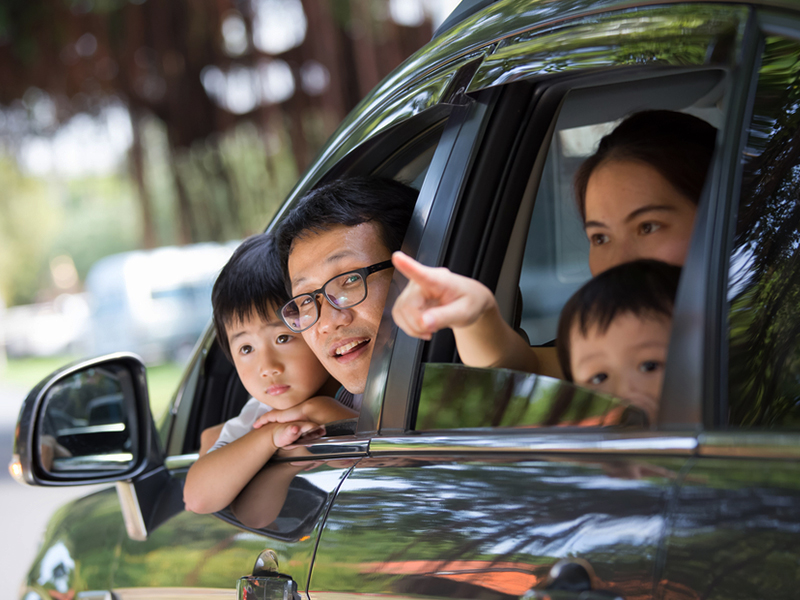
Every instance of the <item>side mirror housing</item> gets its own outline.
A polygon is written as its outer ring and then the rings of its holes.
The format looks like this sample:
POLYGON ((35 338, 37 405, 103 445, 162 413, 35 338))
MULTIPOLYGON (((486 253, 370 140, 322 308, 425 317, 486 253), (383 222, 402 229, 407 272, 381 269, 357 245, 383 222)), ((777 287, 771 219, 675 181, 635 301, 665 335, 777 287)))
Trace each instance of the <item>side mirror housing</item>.
POLYGON ((30 485, 57 486, 103 483, 129 479, 154 468, 162 462, 154 425, 150 412, 144 363, 138 356, 127 353, 117 353, 98 358, 79 361, 54 372, 37 385, 26 398, 21 409, 15 433, 15 454, 12 469, 20 480, 30 485))

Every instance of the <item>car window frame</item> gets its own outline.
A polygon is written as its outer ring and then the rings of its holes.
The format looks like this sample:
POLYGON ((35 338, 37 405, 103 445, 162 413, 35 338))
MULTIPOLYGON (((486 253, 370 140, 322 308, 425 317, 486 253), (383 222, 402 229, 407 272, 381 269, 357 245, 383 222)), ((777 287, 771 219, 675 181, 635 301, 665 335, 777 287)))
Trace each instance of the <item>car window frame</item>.
MULTIPOLYGON (((661 416, 659 423, 681 428, 688 425, 689 430, 696 431, 700 419, 701 393, 688 396, 675 391, 676 387, 685 389, 703 386, 708 378, 705 371, 694 364, 690 382, 683 373, 680 378, 669 374, 681 372, 677 366, 669 367, 664 381, 677 380, 677 384, 664 387, 669 390, 669 397, 665 393, 662 407, 667 403, 674 405, 661 416), (687 409, 692 418, 686 420, 687 409)), ((748 89, 748 85, 742 83, 741 71, 748 73, 746 61, 752 54, 750 39, 746 34, 751 30, 754 12, 752 8, 745 8, 741 16, 744 22, 745 32, 738 52, 731 54, 733 64, 728 66, 735 72, 732 83, 726 95, 732 106, 726 113, 726 124, 723 130, 729 131, 734 124, 740 121, 737 117, 746 103, 739 100, 748 89)), ((381 426, 381 435, 389 435, 411 430, 414 419, 415 403, 418 397, 418 387, 421 381, 419 358, 422 352, 422 342, 406 347, 405 357, 413 356, 417 361, 416 365, 410 364, 410 358, 406 360, 405 368, 410 369, 408 378, 409 384, 405 390, 399 389, 394 391, 404 392, 407 399, 405 423, 401 424, 398 414, 400 410, 395 407, 390 414, 386 409, 381 426)), ((683 280, 692 280, 691 273, 699 268, 704 272, 709 270, 718 274, 720 261, 724 254, 720 249, 720 235, 726 229, 718 230, 720 224, 715 222, 711 230, 707 231, 707 224, 700 218, 693 234, 692 248, 696 248, 693 252, 692 264, 683 280)), ((730 163, 732 156, 730 152, 716 152, 712 170, 716 188, 708 185, 700 205, 705 207, 702 212, 708 213, 715 210, 717 202, 712 203, 707 200, 720 194, 716 191, 720 184, 717 180, 725 173, 730 174, 730 169, 723 166, 730 163)), ((591 70, 573 71, 567 69, 564 73, 544 76, 536 73, 528 79, 549 87, 558 77, 566 81, 572 77, 589 80, 595 73, 591 70)), ((714 289, 704 289, 699 293, 688 294, 690 298, 681 302, 697 301, 699 296, 706 304, 719 300, 722 285, 716 285, 714 289)), ((497 270, 492 268, 487 262, 483 262, 479 269, 473 273, 461 273, 475 277, 480 280, 493 278, 496 283, 497 270)), ((697 339, 689 339, 685 336, 674 347, 679 348, 688 344, 697 343, 697 339)), ((424 264, 451 266, 452 263, 425 259, 421 257, 424 264)), ((718 137, 718 147, 722 147, 732 135, 728 133, 718 137)), ((623 65, 618 71, 635 73, 637 66, 623 65)), ((715 353, 719 344, 709 344, 706 336, 701 341, 703 349, 710 345, 715 353)), ((691 308, 675 313, 676 321, 691 308)), ((704 313, 703 321, 711 321, 711 316, 704 313)), ((670 356, 681 354, 681 350, 671 351, 670 356)), ((714 377, 714 386, 718 385, 720 377, 714 377)), ((398 345, 403 339, 402 334, 398 338, 398 345)), ((507 87, 494 85, 494 89, 507 87)), ((599 77, 605 77, 604 73, 600 72, 599 77)), ((544 127, 549 127, 552 119, 544 127)), ((521 82, 515 82, 507 85, 513 85, 521 82)))
POLYGON ((727 308, 728 262, 735 222, 734 207, 738 207, 741 178, 740 157, 746 141, 747 125, 751 116, 761 44, 756 11, 751 7, 743 38, 729 96, 731 104, 727 107, 724 124, 717 137, 715 154, 697 212, 694 230, 676 299, 669 355, 667 361, 659 420, 668 428, 712 429, 726 412, 727 396, 727 308))
MULTIPOLYGON (((749 128, 754 112, 766 37, 777 36, 800 42, 800 17, 781 14, 773 7, 758 7, 753 10, 749 87, 747 91, 747 104, 743 107, 739 144, 729 164, 731 169, 729 203, 727 207, 727 218, 720 260, 721 266, 718 316, 716 320, 719 344, 717 353, 718 367, 718 390, 705 394, 703 408, 703 428, 713 439, 711 446, 734 444, 732 437, 752 439, 754 445, 763 446, 768 433, 754 429, 730 424, 728 419, 729 349, 730 344, 729 325, 730 304, 728 300, 730 263, 738 220, 745 163, 742 157, 747 144, 749 128)), ((787 446, 795 445, 791 438, 798 432, 776 428, 782 435, 787 446)), ((790 449, 788 455, 794 457, 798 454, 790 449)))
MULTIPOLYGON (((343 177, 371 173, 387 165, 400 154, 407 153, 411 147, 431 134, 437 128, 447 129, 454 107, 451 103, 432 107, 410 116, 400 123, 393 124, 385 130, 376 131, 372 136, 350 148, 343 158, 324 173, 319 173, 317 179, 306 179, 303 186, 298 186, 286 201, 280 211, 267 226, 266 231, 270 231, 278 225, 282 216, 309 190, 328 181, 343 177)), ((166 455, 169 460, 169 465, 175 468, 189 465, 197 459, 197 452, 189 447, 202 429, 202 405, 207 399, 210 377, 219 375, 219 369, 207 361, 227 360, 215 349, 215 336, 213 323, 209 323, 187 367, 175 397, 160 427, 160 435, 165 441, 166 455)), ((443 132, 436 147, 429 171, 437 160, 446 163, 449 157, 449 148, 442 147, 443 132)), ((318 451, 325 454, 324 445, 334 454, 343 455, 338 443, 322 438, 318 451)), ((371 432, 369 426, 370 418, 360 419, 356 434, 363 437, 371 432)), ((228 378, 237 376, 233 365, 226 365, 229 372, 228 378)), ((369 379, 379 379, 386 376, 378 371, 369 379)))

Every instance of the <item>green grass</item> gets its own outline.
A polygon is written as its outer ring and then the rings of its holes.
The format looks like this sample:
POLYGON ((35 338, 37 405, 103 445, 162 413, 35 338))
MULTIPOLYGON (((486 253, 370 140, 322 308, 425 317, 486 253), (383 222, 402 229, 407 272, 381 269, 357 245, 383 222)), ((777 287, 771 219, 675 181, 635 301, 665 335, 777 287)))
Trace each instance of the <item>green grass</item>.
POLYGON ((65 355, 67 356, 43 357, 35 357, 20 359, 9 358, 5 370, 0 373, 0 379, 17 387, 28 389, 34 386, 45 377, 54 371, 74 361, 78 357, 65 355))
MULTIPOLYGON (((54 371, 76 360, 76 356, 58 356, 54 357, 33 357, 18 359, 9 359, 4 371, 0 371, 0 383, 5 383, 28 390, 32 388, 40 381, 54 371)), ((151 410, 157 423, 166 409, 176 389, 185 365, 175 363, 147 366, 147 376, 151 410)))
POLYGON ((164 412, 167 408, 176 390, 182 374, 184 370, 184 365, 177 363, 166 363, 161 365, 153 366, 147 368, 147 377, 150 400, 151 410, 156 423, 159 423, 164 412))

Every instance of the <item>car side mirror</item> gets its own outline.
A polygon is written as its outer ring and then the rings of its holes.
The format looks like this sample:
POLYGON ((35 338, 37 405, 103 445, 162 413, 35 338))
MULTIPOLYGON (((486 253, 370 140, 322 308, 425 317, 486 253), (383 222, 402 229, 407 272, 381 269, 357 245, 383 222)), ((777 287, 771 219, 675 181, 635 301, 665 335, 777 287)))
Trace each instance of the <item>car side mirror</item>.
POLYGON ((145 470, 154 457, 151 452, 155 440, 153 423, 150 414, 144 363, 134 354, 121 353, 75 363, 53 373, 34 388, 23 403, 16 430, 14 458, 19 479, 31 485, 69 485, 108 482, 131 478, 145 470))

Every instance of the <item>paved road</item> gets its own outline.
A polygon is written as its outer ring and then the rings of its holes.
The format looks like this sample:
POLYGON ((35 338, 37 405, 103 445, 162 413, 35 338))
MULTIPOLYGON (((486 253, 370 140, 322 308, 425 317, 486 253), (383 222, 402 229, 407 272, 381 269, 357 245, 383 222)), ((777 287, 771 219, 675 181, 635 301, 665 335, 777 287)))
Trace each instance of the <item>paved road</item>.
POLYGON ((13 435, 17 414, 27 391, 7 384, 0 380, 0 522, 2 526, 0 540, 0 600, 13 600, 18 598, 18 591, 36 554, 37 547, 50 516, 56 508, 73 498, 89 493, 98 487, 94 486, 63 488, 47 488, 23 486, 14 481, 9 474, 7 467, 12 455, 13 435))

